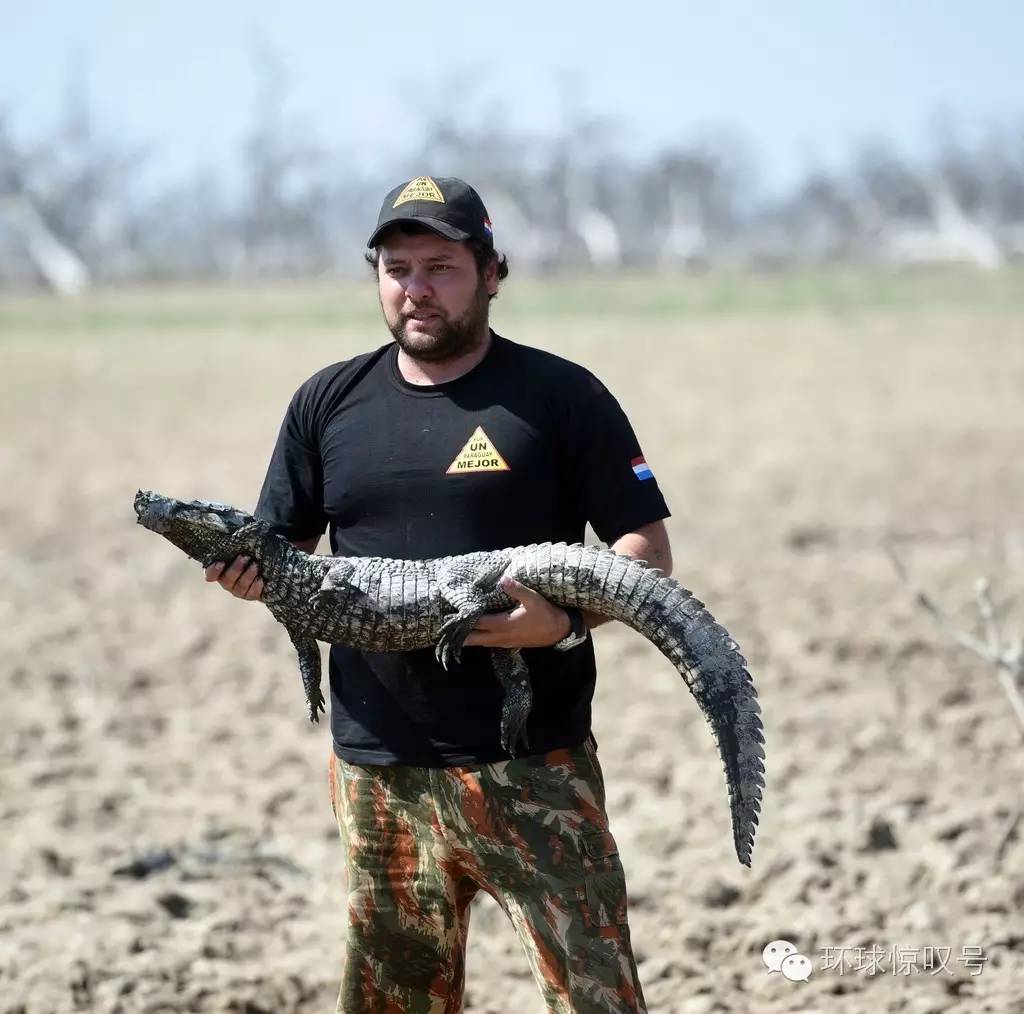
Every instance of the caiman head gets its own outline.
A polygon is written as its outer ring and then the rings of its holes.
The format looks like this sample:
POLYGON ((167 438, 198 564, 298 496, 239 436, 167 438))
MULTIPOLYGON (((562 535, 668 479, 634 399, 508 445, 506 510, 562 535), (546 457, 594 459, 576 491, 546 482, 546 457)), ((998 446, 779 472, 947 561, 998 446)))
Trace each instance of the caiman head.
POLYGON ((149 491, 139 490, 135 497, 134 506, 139 524, 156 533, 161 535, 192 558, 207 566, 216 561, 228 562, 240 553, 253 551, 268 528, 265 522, 258 521, 252 515, 224 504, 200 501, 184 502, 149 491))

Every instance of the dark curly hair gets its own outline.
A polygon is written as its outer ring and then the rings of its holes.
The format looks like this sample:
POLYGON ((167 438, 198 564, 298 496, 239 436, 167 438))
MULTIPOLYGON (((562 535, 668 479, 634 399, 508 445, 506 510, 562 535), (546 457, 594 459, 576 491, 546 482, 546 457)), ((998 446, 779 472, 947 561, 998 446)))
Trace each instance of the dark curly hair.
MULTIPOLYGON (((471 238, 463 242, 472 252, 480 277, 492 261, 497 263, 497 276, 500 283, 510 274, 506 255, 496 252, 493 247, 471 238)), ((404 235, 438 235, 434 231, 425 226, 410 222, 394 224, 393 229, 404 235)), ((376 275, 379 261, 379 246, 367 250, 363 256, 376 275)), ((496 293, 488 295, 490 299, 495 298, 496 293)))

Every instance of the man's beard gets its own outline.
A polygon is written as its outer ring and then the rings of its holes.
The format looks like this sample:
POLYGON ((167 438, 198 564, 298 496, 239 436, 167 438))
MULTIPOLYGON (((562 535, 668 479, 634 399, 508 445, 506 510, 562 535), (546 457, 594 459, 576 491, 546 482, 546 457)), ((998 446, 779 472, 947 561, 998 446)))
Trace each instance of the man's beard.
POLYGON ((401 349, 411 358, 420 362, 439 363, 456 359, 470 352, 481 343, 488 332, 489 298, 485 283, 480 279, 471 304, 463 314, 454 318, 445 317, 439 308, 431 306, 420 308, 438 314, 441 326, 433 332, 419 331, 412 335, 407 333, 406 327, 409 317, 402 314, 394 325, 389 325, 389 329, 401 349))

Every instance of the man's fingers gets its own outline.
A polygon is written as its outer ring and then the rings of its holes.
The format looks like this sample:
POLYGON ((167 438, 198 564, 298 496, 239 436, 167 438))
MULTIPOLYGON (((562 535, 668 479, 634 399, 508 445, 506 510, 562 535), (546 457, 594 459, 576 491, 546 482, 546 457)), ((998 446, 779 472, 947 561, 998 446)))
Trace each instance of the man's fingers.
POLYGON ((507 629, 509 624, 523 615, 523 610, 518 607, 510 612, 485 614, 478 618, 473 629, 477 631, 499 631, 507 629))
POLYGON ((252 586, 259 578, 259 567, 255 564, 250 564, 239 577, 233 589, 233 593, 238 597, 245 598, 249 597, 249 592, 252 586))
POLYGON ((239 556, 234 559, 228 567, 224 570, 219 579, 221 586, 230 591, 234 591, 236 584, 250 561, 247 556, 239 556))
POLYGON ((205 568, 205 579, 210 582, 215 582, 236 597, 250 601, 261 599, 264 587, 258 564, 250 561, 248 556, 242 555, 237 557, 227 566, 222 562, 216 562, 205 568))
POLYGON ((543 596, 512 578, 506 577, 499 582, 502 590, 514 600, 527 608, 527 609, 542 602, 548 604, 543 596))
POLYGON ((464 642, 465 647, 481 646, 482 647, 506 647, 504 642, 506 639, 501 631, 495 630, 484 630, 476 629, 468 634, 464 642))
POLYGON ((509 640, 517 624, 525 615, 525 611, 520 605, 509 612, 485 614, 478 618, 473 629, 467 636, 464 645, 470 647, 476 646, 491 647, 506 647, 516 639, 509 640))

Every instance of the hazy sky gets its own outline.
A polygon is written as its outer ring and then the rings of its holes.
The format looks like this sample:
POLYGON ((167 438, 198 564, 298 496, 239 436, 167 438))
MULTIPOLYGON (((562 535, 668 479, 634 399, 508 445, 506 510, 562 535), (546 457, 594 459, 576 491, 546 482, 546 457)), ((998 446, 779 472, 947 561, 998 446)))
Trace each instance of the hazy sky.
POLYGON ((768 175, 783 180, 811 161, 836 162, 857 139, 882 134, 920 152, 935 111, 947 111, 968 129, 989 123, 1024 122, 1024 4, 1017 0, 979 0, 969 3, 828 0, 700 3, 519 1, 505 3, 390 0, 386 3, 268 2, 264 0, 177 0, 173 3, 0 0, 0 107, 7 109, 19 139, 38 137, 56 122, 70 86, 86 89, 98 121, 109 133, 154 146, 157 169, 172 176, 200 165, 228 169, 254 109, 257 79, 255 53, 268 47, 288 70, 288 111, 308 123, 328 150, 356 157, 362 165, 384 164, 420 131, 424 117, 438 105, 439 84, 464 69, 468 80, 454 99, 456 117, 479 119, 494 98, 503 97, 510 121, 527 130, 550 131, 564 114, 566 88, 584 110, 613 116, 619 146, 638 155, 719 124, 734 127, 763 158, 768 175))

